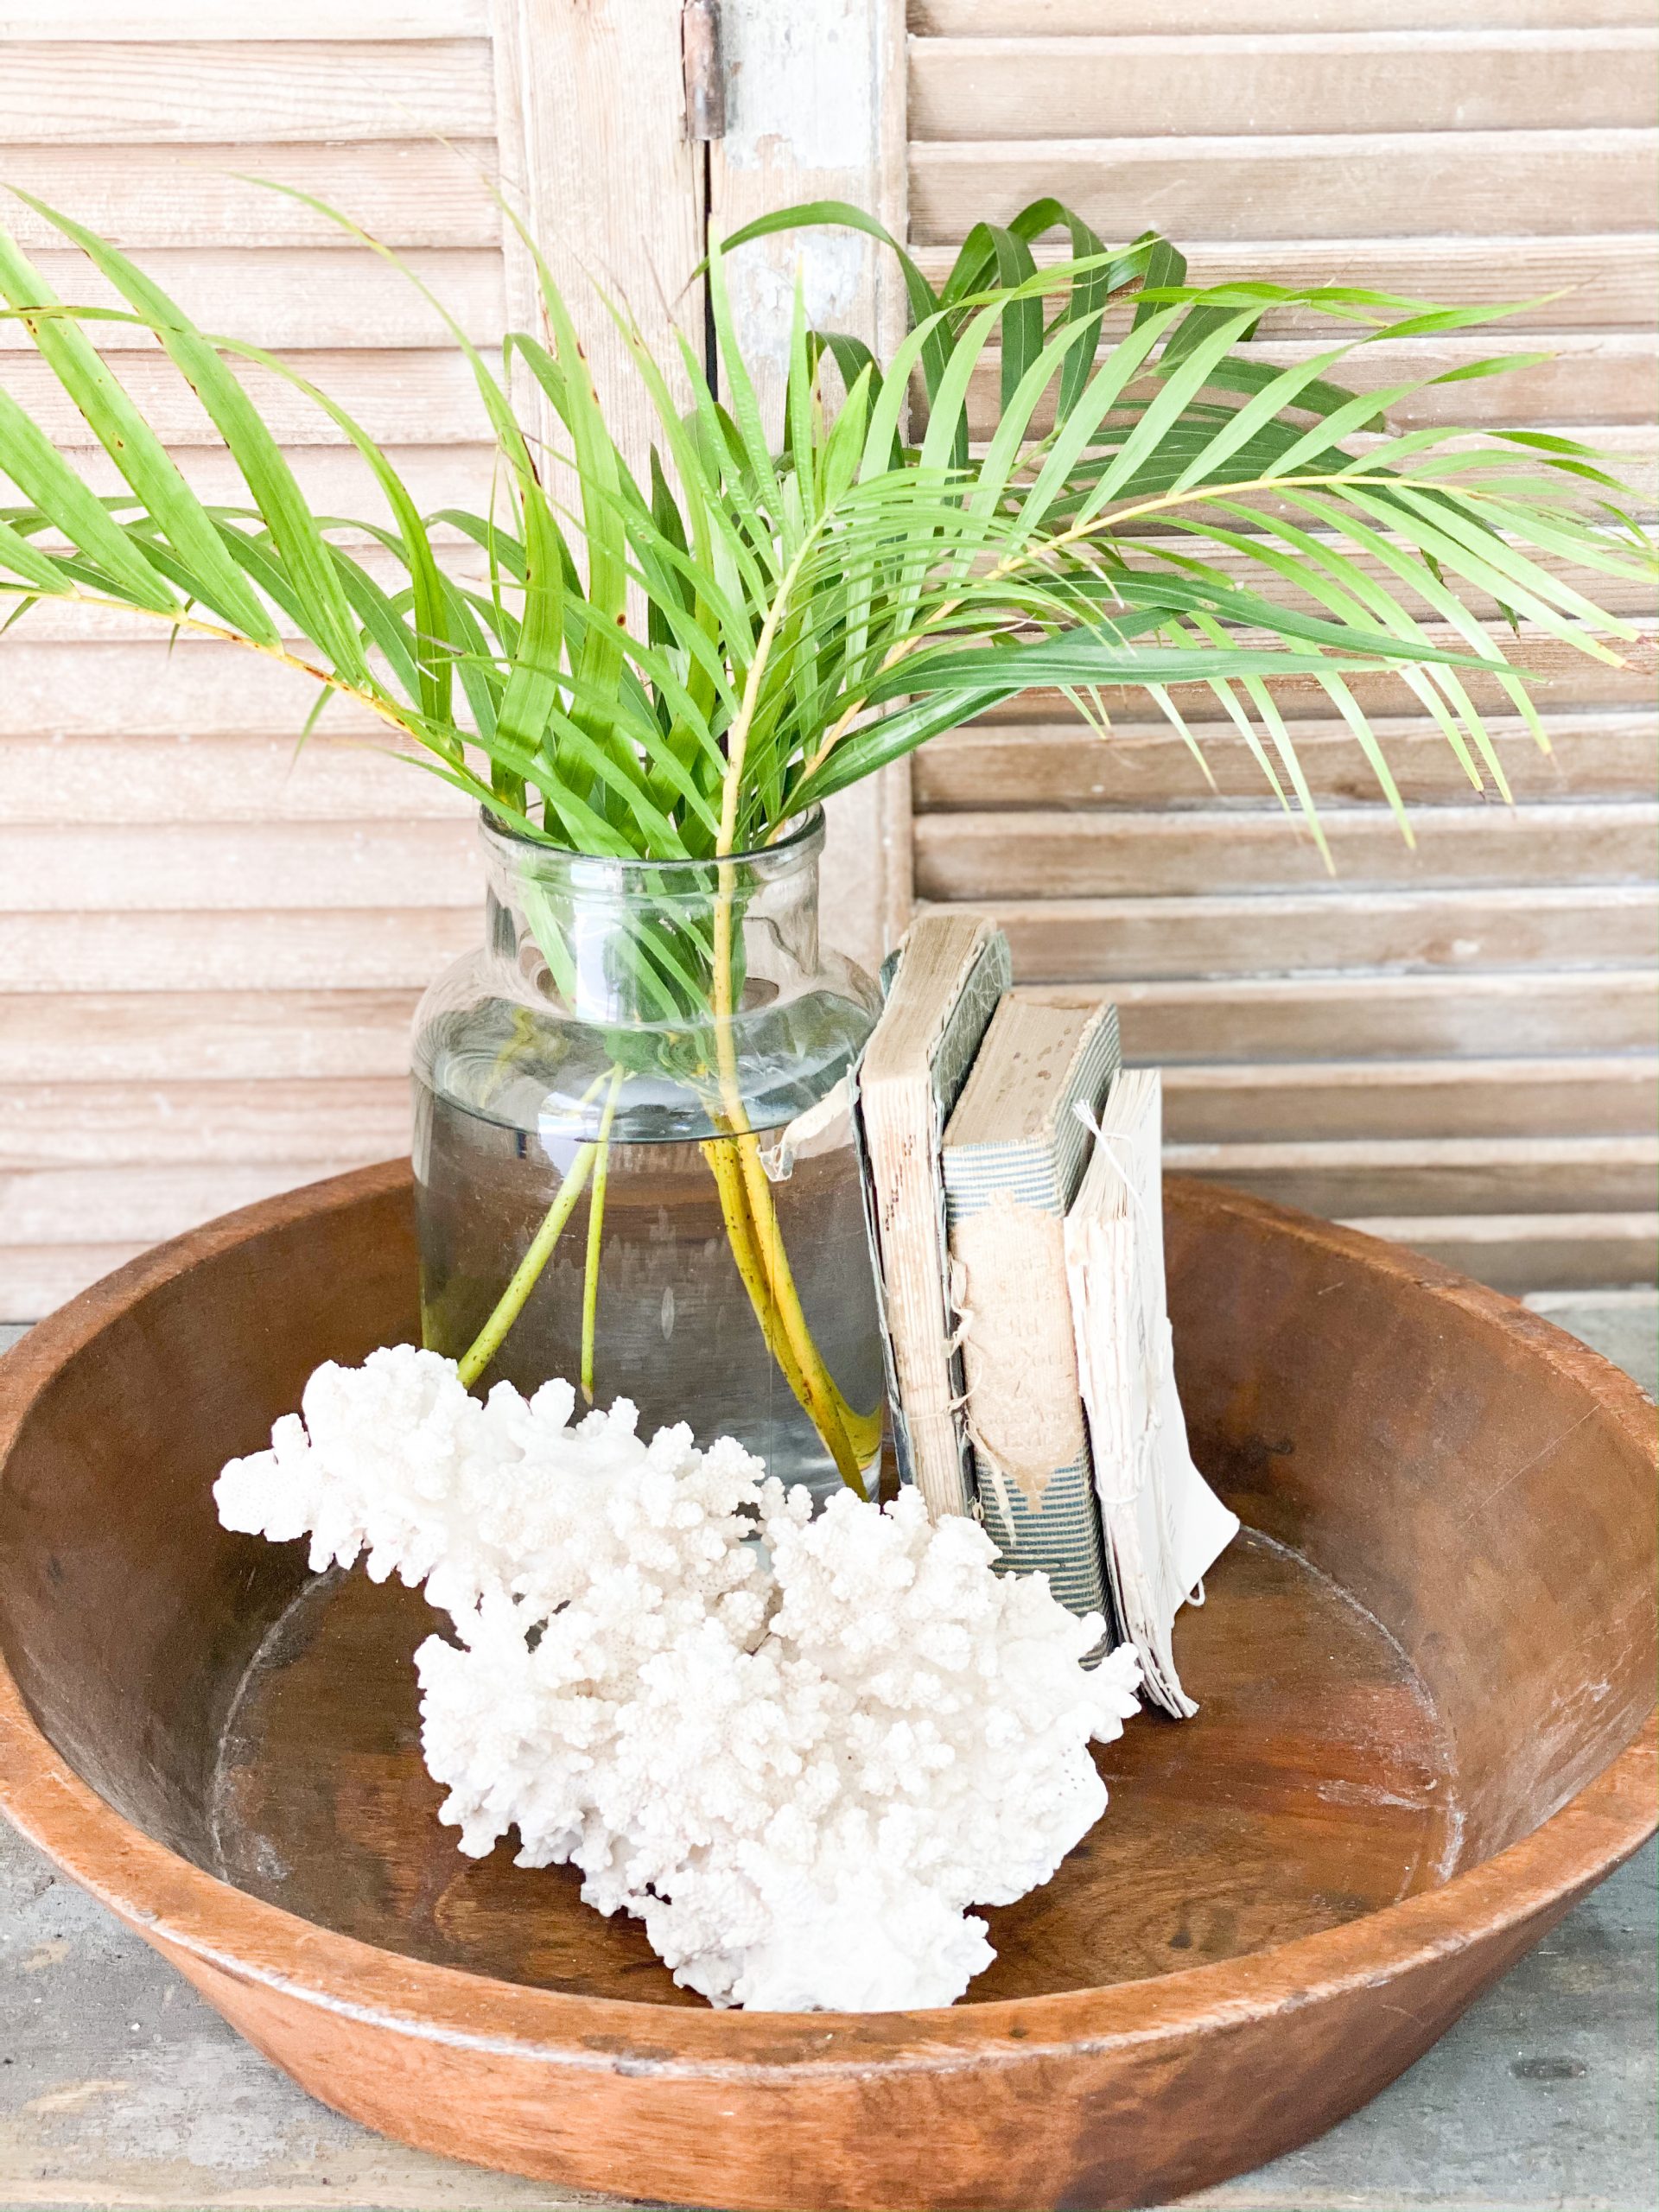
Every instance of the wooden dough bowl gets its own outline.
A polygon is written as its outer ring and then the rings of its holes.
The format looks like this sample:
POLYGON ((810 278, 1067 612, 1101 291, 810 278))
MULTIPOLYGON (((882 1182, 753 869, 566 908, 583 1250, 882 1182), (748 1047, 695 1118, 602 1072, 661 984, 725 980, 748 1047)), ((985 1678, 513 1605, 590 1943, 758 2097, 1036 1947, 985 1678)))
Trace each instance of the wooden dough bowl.
POLYGON ((1047 1888, 990 1918, 998 1962, 954 2009, 856 2016, 721 2013, 675 1989, 634 1924, 582 1907, 571 1873, 460 1859, 418 1758, 410 1650, 430 1625, 422 1599, 353 1574, 308 1580, 301 1549, 228 1535, 215 1523, 209 1486, 226 1458, 261 1446, 315 1364, 411 1334, 416 1316, 408 1172, 399 1164, 340 1178, 213 1224, 130 1264, 39 1327, 0 1366, 0 1800, 27 1834, 171 1961, 250 2040, 327 2104, 415 2145, 569 2184, 721 2208, 1118 2207, 1161 2201, 1253 2166, 1322 2131, 1397 2075, 1654 1827, 1654 1420, 1643 1394, 1607 1363, 1508 1300, 1396 1249, 1210 1185, 1170 1186, 1168 1259, 1180 1382, 1199 1462, 1249 1527, 1180 1627, 1180 1664, 1205 1709, 1185 1726, 1143 1716, 1103 1756, 1114 1805, 1047 1888))

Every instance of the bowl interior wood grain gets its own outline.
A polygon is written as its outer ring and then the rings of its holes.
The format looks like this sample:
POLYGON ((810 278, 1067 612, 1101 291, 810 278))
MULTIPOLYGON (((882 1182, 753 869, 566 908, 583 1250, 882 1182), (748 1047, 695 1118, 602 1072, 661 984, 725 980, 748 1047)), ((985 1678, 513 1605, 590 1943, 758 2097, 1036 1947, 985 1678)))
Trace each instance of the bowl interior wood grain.
MULTIPOLYGON (((1046 1888, 990 1916, 998 1961, 950 2017, 1014 2043, 1067 1993, 1213 2007, 1232 1974, 1334 1930, 1404 1928, 1410 1907, 1532 1835, 1636 1738, 1653 1701, 1653 1433, 1642 1395, 1602 1361, 1509 1301, 1389 1248, 1209 1186, 1173 1183, 1167 1195, 1168 1258, 1179 1380, 1198 1462, 1249 1526, 1178 1631, 1179 1660, 1204 1709, 1185 1726, 1146 1715, 1100 1754, 1113 1805, 1046 1888)), ((461 1970, 499 2012, 512 1989, 598 2001, 607 2023, 652 2015, 701 2050, 716 2031, 746 2052, 762 2024, 721 2018, 672 1984, 633 1922, 584 1909, 571 1873, 460 1858, 419 1758, 411 1649, 437 1624, 416 1593, 306 1570, 302 1548, 230 1535, 216 1523, 209 1489, 226 1459, 262 1446, 314 1367, 416 1332, 407 1171, 368 1171, 215 1224, 114 1278, 29 1339, 0 1374, 0 1648, 20 1697, 0 1780, 28 1826, 138 1920, 148 1910, 138 1878, 109 1865, 111 1834, 134 1830, 248 1899, 249 1948, 269 1965, 296 1922, 259 1915, 254 1899, 402 1960, 461 1970), (103 1802, 84 1853, 22 1802, 53 1753, 103 1802)), ((671 2194, 694 2191, 671 2156, 620 2174, 514 2131, 457 2142, 365 2092, 340 2102, 404 2133, 527 2171, 671 2194)), ((721 2202, 881 2203, 880 2179, 836 2185, 806 2164, 721 2202)), ((1156 2168, 1160 2188, 1230 2170, 1215 2146, 1156 2168)), ((907 2016, 871 2016, 864 2042, 902 2057, 907 2016)), ((1001 2203, 997 2183, 946 2183, 926 2202, 1001 2203)), ((1601 1839, 1602 1862, 1563 1866, 1560 1897, 1623 1853, 1601 1839)), ((1234 2130, 1241 2161, 1299 2135, 1234 2130)), ((1031 2173, 1011 2202, 1071 2202, 1031 2173)), ((766 2064, 793 2063, 779 2018, 766 2064)), ((800 2058, 823 2044, 803 2021, 800 2058)))

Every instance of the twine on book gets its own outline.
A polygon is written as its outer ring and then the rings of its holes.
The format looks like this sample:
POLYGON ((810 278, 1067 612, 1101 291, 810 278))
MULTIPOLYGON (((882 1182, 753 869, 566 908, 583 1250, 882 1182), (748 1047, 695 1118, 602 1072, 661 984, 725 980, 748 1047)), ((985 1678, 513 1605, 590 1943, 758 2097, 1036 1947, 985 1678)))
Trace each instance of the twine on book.
MULTIPOLYGON (((969 1414, 965 1418, 965 1430, 976 1454, 976 1472, 988 1477, 995 1496, 1007 1539, 1011 1541, 1015 1530, 1015 1521, 1005 1471, 969 1414)), ((982 1500, 980 1519, 983 1524, 982 1500)))
MULTIPOLYGON (((953 1359, 963 1351, 974 1318, 972 1309, 964 1302, 963 1294, 966 1281, 966 1272, 960 1260, 953 1256, 949 1264, 948 1296, 956 1317, 956 1328, 947 1341, 945 1350, 947 1359, 953 1359)), ((954 1402, 952 1410, 958 1410, 967 1403, 965 1391, 963 1397, 954 1402)))

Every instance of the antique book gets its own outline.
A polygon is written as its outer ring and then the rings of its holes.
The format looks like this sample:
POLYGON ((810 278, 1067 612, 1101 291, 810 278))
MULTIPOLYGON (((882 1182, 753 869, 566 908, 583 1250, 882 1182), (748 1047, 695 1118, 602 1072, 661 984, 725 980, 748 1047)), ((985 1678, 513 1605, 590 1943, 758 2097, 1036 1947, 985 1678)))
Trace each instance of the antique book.
POLYGON ((1093 1153, 1065 1225, 1065 1245, 1077 1359, 1086 1414, 1112 1602, 1119 1629, 1139 1651, 1147 1694, 1173 1716, 1186 1718, 1198 1708, 1180 1684, 1173 1651, 1173 1618, 1240 1526, 1236 1518, 1214 1494, 1192 1462, 1173 1371, 1163 1254, 1160 1144, 1161 1085, 1158 1070, 1134 1070, 1118 1074, 1099 1116, 1093 1153))
POLYGON ((854 1075, 854 1125, 864 1163, 866 1205, 886 1342, 892 1427, 901 1479, 915 1482, 932 1514, 973 1512, 974 1493, 962 1408, 963 1376, 948 1300, 945 1228, 939 1160, 940 1136, 1011 974, 1007 939, 987 917, 938 913, 917 919, 884 975, 887 1000, 854 1075))
POLYGON ((1007 1573, 1045 1571, 1055 1596, 1077 1613, 1109 1611, 1100 1532, 1071 1326, 1064 1241, 1065 1217, 1084 1172, 1090 1137, 1077 1108, 1093 1113, 1101 1105, 1119 1058, 1116 1011, 1108 1001, 1065 1007, 1022 992, 1002 1000, 945 1133, 942 1154, 953 1300, 958 1317, 967 1395, 967 1422, 981 1514, 1007 1573))

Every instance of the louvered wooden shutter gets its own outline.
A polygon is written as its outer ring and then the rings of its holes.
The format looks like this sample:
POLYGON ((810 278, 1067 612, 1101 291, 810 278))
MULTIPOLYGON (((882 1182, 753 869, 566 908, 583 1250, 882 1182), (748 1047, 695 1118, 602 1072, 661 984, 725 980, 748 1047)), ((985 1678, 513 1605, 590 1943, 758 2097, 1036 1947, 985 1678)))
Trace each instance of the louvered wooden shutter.
MULTIPOLYGON (((842 805, 830 925, 900 921, 908 893, 997 908, 1027 976, 1114 985, 1132 1051, 1167 1064, 1175 1160, 1401 1232, 1506 1282, 1633 1280, 1653 1253, 1652 734, 1649 678, 1545 653, 1555 759, 1504 742, 1524 804, 1515 817, 1460 800, 1439 747, 1400 709, 1385 733, 1422 835, 1413 861, 1380 817, 1346 741, 1305 712, 1302 732, 1344 869, 1327 887, 1224 734, 1211 746, 1213 798, 1177 744, 1129 711, 1100 748, 1042 702, 921 754, 910 823, 903 775, 842 805)), ((296 203, 236 182, 232 171, 277 176, 330 198, 410 256, 480 339, 529 315, 527 273, 480 172, 522 188, 549 243, 620 281, 647 318, 695 261, 705 181, 720 228, 785 199, 842 193, 899 220, 906 122, 898 0, 725 0, 729 137, 704 158, 677 125, 677 0, 296 0, 263 10, 210 0, 3 0, 0 171, 136 249, 204 322, 290 352, 389 443, 425 506, 483 500, 492 463, 464 364, 408 287, 296 203)), ((230 1205, 404 1146, 408 1015, 423 983, 475 932, 478 876, 464 806, 367 747, 317 741, 293 765, 309 688, 235 650, 44 608, 0 641, 0 1314, 28 1319, 147 1243, 230 1205)), ((912 10, 909 83, 911 229, 936 270, 968 220, 1057 190, 1118 237, 1154 222, 1192 247, 1196 275, 1344 276, 1457 300, 1575 290, 1522 318, 1566 364, 1446 391, 1446 404, 1574 425, 1651 466, 1651 40, 1645 6, 1607 0, 925 0, 912 10)), ((296 468, 319 497, 365 512, 363 479, 322 417, 266 386, 296 468)), ((838 241, 810 247, 817 310, 892 335, 876 265, 838 241)), ((187 394, 139 349, 124 357, 205 492, 238 496, 187 394)), ((86 435, 0 323, 0 376, 73 444, 86 435)), ((772 327, 785 262, 766 248, 735 283, 750 341, 772 327)), ((72 297, 86 283, 27 212, 12 219, 72 297)), ((1294 324, 1263 338, 1278 359, 1311 339, 1294 324)))
MULTIPOLYGON (((333 708, 296 763, 312 685, 237 648, 168 634, 143 620, 42 607, 0 641, 0 1319, 34 1317, 145 1245, 232 1206, 408 1146, 408 1024, 420 988, 479 932, 481 885, 469 807, 442 784, 381 754, 382 727, 333 708)), ((680 132, 679 0, 286 0, 266 9, 223 0, 8 0, 0 8, 0 181, 23 186, 130 249, 206 327, 282 350, 385 442, 423 509, 487 505, 493 460, 470 371, 442 323, 404 277, 296 201, 237 181, 237 171, 294 184, 336 205, 404 255, 480 342, 534 317, 529 266, 490 189, 498 170, 521 203, 539 204, 550 245, 621 283, 649 323, 702 250, 696 162, 680 132)), ((332 423, 289 387, 251 378, 309 495, 328 511, 384 520, 367 476, 332 423)), ((152 345, 105 331, 126 378, 205 496, 246 497, 199 407, 152 345)), ((16 327, 0 322, 0 380, 74 450, 92 441, 16 327)), ((5 216, 67 299, 96 297, 83 261, 26 208, 5 216)), ((119 482, 97 448, 79 453, 101 489, 119 482)))
MULTIPOLYGON (((1405 849, 1344 731, 1286 690, 1341 874, 1326 882, 1308 840, 1284 820, 1213 701, 1183 701, 1205 731, 1214 791, 1175 736, 1128 700, 1103 745, 1053 702, 1030 702, 919 753, 912 771, 914 882, 918 900, 990 906, 1007 925, 1022 979, 1114 988, 1130 1057, 1166 1065, 1170 1162, 1372 1228, 1520 1289, 1649 1280, 1656 1250, 1654 655, 1612 671, 1544 645, 1522 657, 1553 679, 1541 699, 1556 750, 1546 760, 1516 722, 1499 740, 1521 804, 1481 804, 1399 685, 1372 682, 1366 696, 1416 821, 1418 851, 1405 849)), ((1446 302, 1542 299, 1505 328, 1374 350, 1351 375, 1377 384, 1535 345, 1557 359, 1493 381, 1452 385, 1412 401, 1408 419, 1565 428, 1627 456, 1653 499, 1655 29, 1641 0, 911 0, 909 223, 925 266, 941 273, 969 222, 1056 193, 1113 239, 1156 225, 1188 251, 1196 282, 1247 273, 1293 283, 1352 281, 1446 302)), ((1278 362, 1313 351, 1314 334, 1289 315, 1264 325, 1256 351, 1278 362)))

